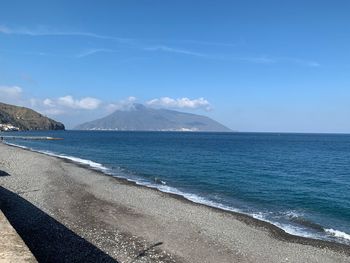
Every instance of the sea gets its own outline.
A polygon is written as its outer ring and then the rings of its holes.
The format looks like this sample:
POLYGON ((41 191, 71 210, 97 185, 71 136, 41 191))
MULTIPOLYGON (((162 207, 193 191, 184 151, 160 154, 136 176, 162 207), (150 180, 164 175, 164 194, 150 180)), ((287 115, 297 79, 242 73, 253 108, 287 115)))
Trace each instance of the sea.
POLYGON ((160 191, 179 195, 193 202, 203 204, 225 210, 242 213, 275 225, 288 233, 299 236, 350 244, 350 135, 342 134, 299 134, 277 133, 207 133, 185 132, 129 132, 107 131, 38 131, 9 133, 2 135, 33 136, 47 136, 63 138, 63 140, 34 140, 8 139, 7 143, 13 144, 82 164, 111 176, 125 179, 150 188, 155 188, 160 191))

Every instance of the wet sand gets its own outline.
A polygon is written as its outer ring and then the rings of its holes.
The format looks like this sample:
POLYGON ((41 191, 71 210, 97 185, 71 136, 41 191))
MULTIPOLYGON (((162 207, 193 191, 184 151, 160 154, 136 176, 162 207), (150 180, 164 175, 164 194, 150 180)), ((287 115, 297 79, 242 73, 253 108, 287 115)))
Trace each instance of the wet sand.
POLYGON ((114 178, 62 159, 6 145, 0 143, 0 205, 3 212, 38 260, 40 262, 189 262, 197 263, 214 262, 350 262, 350 246, 292 236, 272 225, 246 216, 192 203, 183 198, 133 184, 123 180, 114 178))

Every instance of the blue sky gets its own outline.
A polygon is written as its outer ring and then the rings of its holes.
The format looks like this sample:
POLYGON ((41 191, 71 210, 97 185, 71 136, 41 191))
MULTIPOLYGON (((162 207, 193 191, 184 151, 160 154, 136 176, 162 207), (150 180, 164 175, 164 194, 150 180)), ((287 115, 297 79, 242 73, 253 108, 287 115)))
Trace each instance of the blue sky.
POLYGON ((147 104, 152 107, 163 107, 207 115, 238 131, 323 132, 350 132, 350 15, 350 1, 342 1, 163 1, 26 1, 2 0, 0 11, 0 101, 29 106, 49 116, 62 121, 70 128, 81 122, 105 115, 116 109, 124 108, 134 101, 147 104))

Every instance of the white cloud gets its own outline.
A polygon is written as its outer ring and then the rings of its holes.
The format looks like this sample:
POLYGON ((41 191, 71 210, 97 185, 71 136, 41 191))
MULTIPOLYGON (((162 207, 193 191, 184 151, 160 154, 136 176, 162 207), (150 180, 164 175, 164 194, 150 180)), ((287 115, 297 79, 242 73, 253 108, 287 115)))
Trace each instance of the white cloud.
MULTIPOLYGON (((101 102, 101 101, 95 98, 90 97, 86 97, 79 100, 73 98, 72 96, 68 95, 67 96, 61 97, 57 99, 57 104, 63 106, 74 109, 79 109, 92 110, 96 109, 100 106, 101 102)), ((46 99, 46 103, 53 102, 51 101, 47 101, 46 99)))
POLYGON ((51 109, 47 109, 41 110, 42 113, 46 115, 61 115, 67 112, 63 111, 65 110, 54 108, 49 108, 51 109))
POLYGON ((0 97, 3 98, 3 97, 8 98, 12 98, 16 99, 20 97, 22 94, 23 89, 17 86, 0 86, 0 97))
POLYGON ((68 95, 63 97, 58 98, 57 102, 59 103, 57 104, 64 106, 72 108, 76 107, 75 106, 75 102, 72 96, 68 95))
POLYGON ((0 102, 31 108, 36 111, 44 115, 49 116, 65 123, 69 123, 72 119, 75 124, 71 124, 71 127, 78 123, 96 118, 103 117, 106 113, 106 109, 100 105, 106 105, 103 102, 96 98, 89 97, 75 98, 69 95, 56 98, 44 98, 32 97, 20 87, 18 86, 0 85, 0 102))
POLYGON ((115 103, 111 103, 109 104, 105 107, 108 112, 113 112, 117 110, 128 110, 133 109, 135 103, 137 99, 136 97, 131 96, 126 99, 115 103))
POLYGON ((29 102, 31 106, 31 107, 35 107, 39 105, 40 105, 41 101, 35 98, 31 98, 30 97, 29 102))
POLYGON ((77 106, 82 109, 86 109, 90 110, 97 109, 101 103, 101 101, 95 98, 87 97, 80 100, 81 101, 76 101, 77 106))
POLYGON ((76 99, 70 95, 65 96, 55 99, 47 98, 43 100, 35 99, 31 99, 31 101, 35 101, 35 108, 40 112, 46 115, 58 115, 71 114, 77 110, 97 110, 100 106, 102 102, 95 98, 90 97, 86 97, 81 99, 76 99))
POLYGON ((54 107, 55 105, 54 101, 48 98, 44 100, 43 103, 45 106, 54 107))
POLYGON ((160 97, 162 98, 157 98, 147 101, 146 104, 150 106, 157 106, 169 108, 179 108, 183 109, 184 108, 193 109, 197 109, 201 108, 207 110, 211 110, 211 106, 208 100, 204 99, 205 98, 190 99, 186 97, 174 99, 169 97, 160 97))

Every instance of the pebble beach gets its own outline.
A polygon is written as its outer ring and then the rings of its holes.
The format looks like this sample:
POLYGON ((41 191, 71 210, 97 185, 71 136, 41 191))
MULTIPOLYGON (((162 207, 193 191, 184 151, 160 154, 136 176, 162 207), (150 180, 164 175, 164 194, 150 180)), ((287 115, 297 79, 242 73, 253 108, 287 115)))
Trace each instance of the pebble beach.
POLYGON ((0 143, 0 208, 39 262, 208 262, 350 262, 350 247, 341 244, 293 236, 270 224, 257 220, 245 215, 229 212, 193 203, 177 196, 136 185, 125 180, 115 178, 69 161, 0 143))

